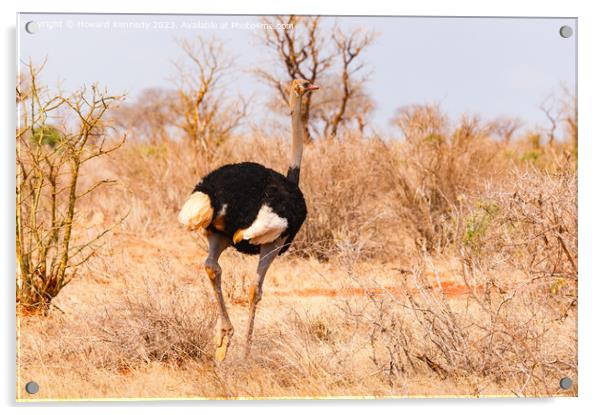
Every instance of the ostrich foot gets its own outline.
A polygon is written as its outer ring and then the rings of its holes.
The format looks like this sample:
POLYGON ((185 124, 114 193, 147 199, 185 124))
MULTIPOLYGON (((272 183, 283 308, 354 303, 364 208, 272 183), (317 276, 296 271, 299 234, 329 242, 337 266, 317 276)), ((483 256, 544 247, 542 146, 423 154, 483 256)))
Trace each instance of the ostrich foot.
POLYGON ((230 344, 230 341, 233 335, 233 328, 228 328, 224 329, 220 329, 216 335, 215 340, 216 347, 215 358, 218 362, 222 362, 225 359, 228 348, 230 344))

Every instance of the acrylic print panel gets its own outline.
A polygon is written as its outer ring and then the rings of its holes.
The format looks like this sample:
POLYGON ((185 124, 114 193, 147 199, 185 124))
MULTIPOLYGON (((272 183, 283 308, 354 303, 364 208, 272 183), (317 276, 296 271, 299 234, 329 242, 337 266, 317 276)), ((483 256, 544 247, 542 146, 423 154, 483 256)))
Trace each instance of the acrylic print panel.
POLYGON ((511 18, 22 14, 18 15, 17 144, 17 391, 19 400, 123 399, 352 398, 431 396, 576 396, 577 390, 577 207, 576 18, 511 18))

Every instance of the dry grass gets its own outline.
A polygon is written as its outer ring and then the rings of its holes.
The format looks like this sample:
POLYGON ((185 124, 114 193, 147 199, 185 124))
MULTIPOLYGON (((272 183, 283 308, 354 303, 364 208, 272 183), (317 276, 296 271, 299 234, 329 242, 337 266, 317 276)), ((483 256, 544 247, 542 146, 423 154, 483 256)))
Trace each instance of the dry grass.
MULTIPOLYGON (((276 263, 270 273, 259 313, 252 355, 248 359, 243 356, 243 331, 247 307, 231 291, 246 291, 246 287, 225 285, 237 334, 227 360, 218 366, 211 360, 215 305, 198 262, 199 251, 192 243, 173 248, 169 243, 185 236, 175 235, 169 240, 138 240, 124 236, 113 238, 123 242, 106 253, 115 259, 108 265, 95 260, 87 274, 66 288, 56 305, 64 312, 53 312, 48 318, 30 317, 21 318, 20 343, 20 384, 34 378, 42 387, 36 398, 199 397, 214 398, 304 396, 499 395, 575 394, 577 389, 565 392, 558 389, 558 376, 575 376, 575 309, 570 310, 564 319, 543 305, 548 293, 519 286, 511 290, 517 297, 496 297, 493 307, 505 303, 496 319, 478 303, 485 294, 461 295, 436 288, 439 281, 459 280, 461 271, 448 263, 430 266, 434 273, 417 268, 411 276, 402 279, 391 264, 325 265, 311 259, 284 258, 276 263), (152 251, 152 259, 140 255, 152 251)), ((228 283, 240 276, 249 281, 255 264, 229 251, 222 261, 228 283)))
POLYGON ((246 289, 253 276, 256 260, 228 251, 223 255, 224 288, 237 332, 226 362, 217 366, 211 358, 216 306, 200 266, 206 252, 203 238, 193 238, 174 224, 180 204, 199 176, 226 162, 254 160, 284 172, 289 151, 285 140, 231 138, 212 155, 211 161, 195 160, 184 144, 169 141, 153 144, 130 142, 110 158, 100 161, 85 172, 85 179, 118 178, 123 185, 91 195, 78 211, 79 233, 106 226, 128 211, 128 217, 56 300, 49 317, 20 317, 19 392, 31 378, 42 385, 37 398, 198 397, 221 398, 249 397, 451 395, 577 395, 577 386, 562 392, 557 384, 561 376, 576 378, 576 300, 577 272, 576 171, 574 154, 568 144, 538 145, 536 161, 528 139, 504 143, 489 138, 490 126, 468 119, 453 127, 436 109, 419 107, 399 115, 406 139, 401 142, 349 137, 341 141, 320 141, 306 149, 301 183, 309 208, 309 217, 290 253, 276 261, 270 270, 258 316, 252 356, 243 356, 242 334, 246 317, 246 289))

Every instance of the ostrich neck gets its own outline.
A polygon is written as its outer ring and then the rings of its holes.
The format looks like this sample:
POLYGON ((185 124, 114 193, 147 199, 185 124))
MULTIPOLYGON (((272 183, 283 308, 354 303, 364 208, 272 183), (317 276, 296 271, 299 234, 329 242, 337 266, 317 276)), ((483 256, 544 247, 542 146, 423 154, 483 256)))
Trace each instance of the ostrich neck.
POLYGON ((303 128, 301 114, 301 105, 302 97, 298 96, 294 93, 291 93, 290 105, 291 109, 292 142, 292 152, 290 165, 287 174, 287 178, 298 185, 303 149, 303 128))

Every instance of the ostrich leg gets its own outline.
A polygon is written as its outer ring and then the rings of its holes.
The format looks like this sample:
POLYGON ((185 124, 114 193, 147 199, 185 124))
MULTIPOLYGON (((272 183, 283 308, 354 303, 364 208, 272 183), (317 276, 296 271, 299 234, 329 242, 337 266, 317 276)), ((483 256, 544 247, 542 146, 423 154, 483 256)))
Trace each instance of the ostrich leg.
POLYGON ((250 352, 251 343, 254 325, 254 322, 257 305, 261 299, 262 293, 263 282, 268 269, 282 247, 284 242, 284 238, 280 238, 273 242, 268 244, 261 245, 260 250, 260 257, 257 269, 256 281, 249 287, 249 315, 246 344, 246 355, 250 352))
POLYGON ((234 331, 233 326, 228 315, 221 288, 221 268, 217 262, 221 254, 229 245, 229 240, 221 235, 210 233, 207 237, 209 246, 208 249, 208 256, 205 262, 205 269, 213 288, 219 308, 221 320, 220 325, 215 338, 216 348, 215 358, 219 361, 223 361, 226 355, 227 350, 234 331))

